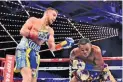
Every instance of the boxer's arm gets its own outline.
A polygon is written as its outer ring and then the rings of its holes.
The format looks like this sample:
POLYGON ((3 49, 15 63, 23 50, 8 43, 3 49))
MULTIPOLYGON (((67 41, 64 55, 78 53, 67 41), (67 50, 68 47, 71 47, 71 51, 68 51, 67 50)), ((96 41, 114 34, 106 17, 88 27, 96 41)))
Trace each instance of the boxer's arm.
POLYGON ((95 62, 96 66, 94 68, 98 70, 103 70, 104 66, 103 68, 104 62, 104 61, 102 57, 101 50, 97 45, 94 49, 95 57, 95 62))
POLYGON ((70 53, 70 58, 69 56, 70 60, 70 64, 72 64, 72 62, 75 58, 75 49, 73 49, 70 53))
POLYGON ((53 51, 64 49, 71 47, 74 43, 74 40, 71 38, 66 38, 65 41, 60 42, 59 44, 55 44, 54 35, 54 31, 51 27, 50 32, 48 43, 49 49, 53 51))
POLYGON ((103 77, 108 77, 110 78, 105 78, 105 80, 110 80, 112 82, 116 82, 116 81, 112 74, 111 75, 111 70, 110 72, 109 68, 107 64, 104 64, 104 66, 103 73, 104 71, 103 77))
POLYGON ((30 17, 25 23, 22 27, 20 31, 20 34, 23 36, 28 37, 29 35, 29 33, 32 27, 33 23, 32 23, 34 19, 34 17, 30 17))
POLYGON ((54 35, 54 31, 51 27, 50 29, 50 32, 48 33, 50 33, 48 41, 48 46, 50 50, 55 51, 55 42, 54 35))

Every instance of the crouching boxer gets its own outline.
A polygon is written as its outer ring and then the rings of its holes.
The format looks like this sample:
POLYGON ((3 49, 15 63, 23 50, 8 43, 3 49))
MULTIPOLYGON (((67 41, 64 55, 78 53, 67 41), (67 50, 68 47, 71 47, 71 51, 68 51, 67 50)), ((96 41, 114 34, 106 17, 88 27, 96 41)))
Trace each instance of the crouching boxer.
POLYGON ((70 54, 70 62, 74 70, 75 69, 74 73, 73 71, 73 76, 70 82, 116 82, 116 81, 112 75, 108 68, 108 65, 104 63, 101 53, 101 51, 99 47, 91 44, 90 40, 86 38, 81 38, 78 43, 78 47, 73 49, 70 54))

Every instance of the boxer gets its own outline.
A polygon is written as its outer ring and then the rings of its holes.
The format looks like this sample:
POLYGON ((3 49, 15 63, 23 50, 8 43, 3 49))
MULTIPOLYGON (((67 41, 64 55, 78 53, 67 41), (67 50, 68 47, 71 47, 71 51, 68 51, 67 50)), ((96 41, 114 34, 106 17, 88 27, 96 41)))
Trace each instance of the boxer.
POLYGON ((39 68, 40 58, 39 54, 40 46, 45 42, 49 43, 48 44, 49 49, 52 51, 59 50, 66 47, 71 47, 71 46, 74 42, 75 41, 71 38, 66 38, 66 40, 58 44, 55 44, 54 35, 54 30, 48 25, 50 25, 56 20, 58 13, 58 11, 53 8, 47 8, 46 11, 45 10, 42 18, 30 17, 25 23, 22 27, 20 31, 20 34, 23 36, 19 44, 17 45, 16 52, 15 57, 16 55, 16 61, 15 72, 20 72, 22 76, 23 79, 22 82, 37 82, 38 66, 39 68))
POLYGON ((83 81, 88 82, 101 82, 99 81, 104 82, 102 81, 107 82, 116 82, 116 81, 112 75, 108 68, 108 65, 104 63, 104 61, 101 54, 101 50, 98 46, 94 45, 92 45, 89 39, 85 38, 81 38, 78 43, 78 47, 73 49, 70 54, 70 60, 71 60, 70 62, 73 68, 76 69, 73 73, 73 76, 70 82, 85 82, 83 81), (97 70, 98 71, 93 71, 93 70, 97 70))

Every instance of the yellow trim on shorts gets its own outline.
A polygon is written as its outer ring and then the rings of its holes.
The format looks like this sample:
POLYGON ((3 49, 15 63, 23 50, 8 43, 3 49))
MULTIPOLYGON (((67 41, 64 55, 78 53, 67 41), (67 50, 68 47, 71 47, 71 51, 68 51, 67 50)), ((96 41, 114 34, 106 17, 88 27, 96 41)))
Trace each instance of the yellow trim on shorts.
POLYGON ((35 71, 35 73, 33 77, 33 78, 37 78, 37 75, 40 63, 40 56, 38 52, 36 52, 37 56, 38 57, 36 62, 37 62, 38 65, 35 71))
POLYGON ((29 55, 31 50, 29 47, 26 51, 26 59, 27 67, 30 67, 29 55))
MULTIPOLYGON (((26 63, 27 65, 25 66, 30 67, 29 55, 31 50, 29 47, 27 50, 26 48, 26 63)), ((15 73, 17 73, 21 71, 20 69, 17 69, 17 65, 16 63, 14 70, 15 73)))

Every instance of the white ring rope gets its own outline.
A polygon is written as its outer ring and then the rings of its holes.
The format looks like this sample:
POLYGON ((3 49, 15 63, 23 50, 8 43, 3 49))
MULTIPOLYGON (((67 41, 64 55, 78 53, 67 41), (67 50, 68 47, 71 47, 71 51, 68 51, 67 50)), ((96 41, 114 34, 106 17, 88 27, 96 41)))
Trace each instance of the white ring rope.
MULTIPOLYGON (((69 70, 69 77, 68 80, 72 79, 71 78, 71 74, 70 73, 72 73, 71 69, 70 68, 72 67, 39 67, 38 71, 39 70, 47 71, 45 70, 49 71, 47 70, 57 71, 55 70, 59 71, 58 70, 60 71, 63 70, 61 71, 65 70, 69 70)), ((41 59, 42 62, 69 62, 69 58, 63 58, 57 59, 59 58, 56 58, 52 59, 41 59)), ((107 67, 111 70, 123 70, 123 66, 109 66, 107 67)), ((123 57, 103 57, 103 59, 108 60, 112 60, 110 59, 115 60, 122 60, 123 58, 123 57)), ((6 59, 4 58, 0 58, 0 60, 4 62, 3 66, 6 62, 6 59)), ((0 70, 3 70, 4 72, 4 67, 0 67, 0 70)), ((122 79, 117 79, 118 81, 122 81, 122 79)), ((91 70, 94 71, 99 71, 97 70, 91 70)), ((48 79, 47 77, 46 79, 48 79)), ((15 79, 15 78, 14 77, 14 79, 15 79)), ((21 79, 21 78, 20 77, 20 79, 21 79)), ((60 80, 61 80, 61 79, 60 78, 60 80)))
POLYGON ((51 79, 54 80, 69 80, 69 78, 38 78, 41 80, 51 79))
MULTIPOLYGON (((73 22, 72 24, 69 18, 67 18, 67 20, 72 26, 73 27, 75 28, 79 35, 83 38, 85 37, 81 34, 83 33, 79 33, 81 32, 75 27, 77 26, 74 26, 73 22)), ((66 17, 65 14, 64 17, 66 17)))
POLYGON ((26 13, 29 18, 30 16, 29 12, 25 9, 24 5, 22 4, 20 0, 18 0, 18 1, 20 5, 24 10, 26 13))
MULTIPOLYGON (((46 79, 51 80, 61 80, 59 81, 64 80, 71 80, 68 78, 37 78, 37 80, 48 80, 46 79)), ((17 80, 22 80, 22 78, 14 78, 15 82, 17 80)), ((122 78, 114 78, 118 81, 122 81, 122 78)))
MULTIPOLYGON (((110 38, 115 36, 111 36, 109 37, 104 38, 93 40, 90 41, 93 42, 105 39, 110 38)), ((12 47, 10 48, 4 48, 0 49, 1 50, 14 49, 17 47, 12 47)), ((40 51, 38 52, 43 52, 51 50, 49 49, 45 49, 40 51)), ((80 39, 76 39, 76 41, 78 40, 80 39)), ((76 45, 78 44, 73 44, 76 45)), ((2 43, 2 42, 1 41, 1 43, 2 43)), ((56 43, 57 43, 57 42, 56 41, 56 43)), ((59 43, 59 42, 58 41, 58 43, 59 43)))
POLYGON ((7 30, 1 22, 0 23, 0 24, 2 27, 10 37, 17 45, 18 43, 16 41, 7 30))
MULTIPOLYGON (((43 71, 48 70, 60 70, 58 71, 63 70, 69 70, 69 67, 39 67, 38 71, 39 70, 45 70, 43 71)), ((109 66, 107 67, 111 70, 123 70, 123 66, 109 66)), ((3 68, 5 67, 0 67, 1 70, 5 69, 3 68)), ((95 71, 100 71, 98 70, 92 70, 95 71)))
MULTIPOLYGON (((70 19, 67 18, 67 21, 74 27, 81 37, 84 37, 74 25, 75 24, 71 23, 70 19)), ((12 39, 16 44, 18 44, 16 40, 15 42, 15 40, 11 35, 5 28, 2 24, 3 23, 0 23, 1 25, 7 33, 12 39)), ((25 8, 25 6, 23 6, 20 0, 18 0, 19 3, 25 11, 29 18, 30 15, 29 13, 25 8)), ((52 51, 50 52, 54 55, 52 56, 55 56, 53 52, 54 51, 49 50, 51 49, 46 49, 44 50, 39 51, 41 52, 48 51, 52 51)), ((112 37, 114 36, 110 36, 110 37, 101 38, 101 39, 92 40, 91 42, 100 40, 112 37)), ((15 49, 17 47, 13 47, 11 48, 4 48, 0 49, 1 50, 11 49, 15 49)), ((62 16, 67 17, 65 15, 62 16)), ((76 43, 75 45, 77 45, 76 43)), ((2 43, 2 42, 1 41, 1 43, 2 43)))

